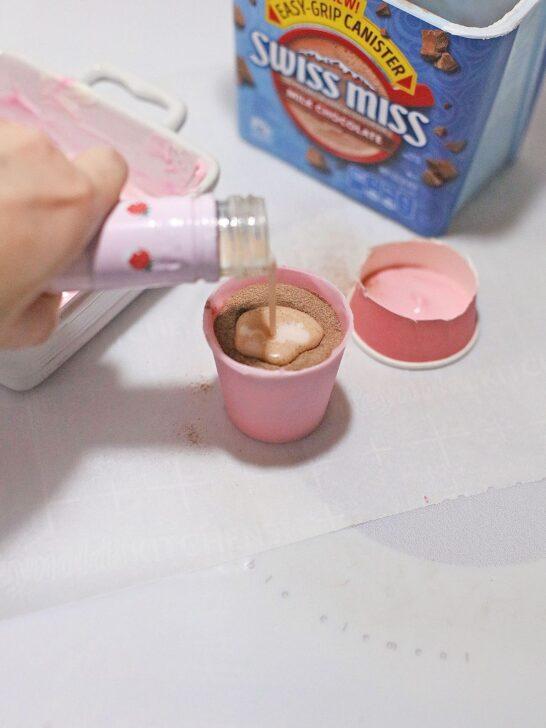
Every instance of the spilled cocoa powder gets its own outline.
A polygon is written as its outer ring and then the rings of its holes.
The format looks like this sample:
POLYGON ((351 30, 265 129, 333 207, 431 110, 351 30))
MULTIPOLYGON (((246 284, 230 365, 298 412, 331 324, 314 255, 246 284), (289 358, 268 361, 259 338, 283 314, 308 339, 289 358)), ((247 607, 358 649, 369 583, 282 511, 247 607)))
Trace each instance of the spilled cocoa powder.
POLYGON ((287 284, 276 284, 277 305, 292 308, 306 313, 317 321, 325 332, 321 342, 316 348, 301 354, 291 363, 281 367, 243 356, 235 347, 236 324, 240 316, 248 311, 268 305, 268 284, 255 284, 242 289, 229 299, 215 320, 214 327, 217 339, 224 352, 234 360, 253 367, 274 370, 297 371, 315 366, 328 359, 334 349, 341 344, 344 335, 341 323, 333 308, 323 299, 307 290, 287 284))
POLYGON ((201 434, 196 426, 192 424, 185 426, 185 438, 188 443, 193 446, 199 446, 203 444, 203 438, 201 434))

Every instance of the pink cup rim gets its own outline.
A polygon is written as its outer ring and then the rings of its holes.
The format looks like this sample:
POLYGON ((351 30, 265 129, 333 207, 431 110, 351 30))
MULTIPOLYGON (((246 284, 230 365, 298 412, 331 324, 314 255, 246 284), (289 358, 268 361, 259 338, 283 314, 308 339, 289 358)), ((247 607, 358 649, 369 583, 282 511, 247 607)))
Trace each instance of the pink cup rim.
MULTIPOLYGON (((279 267, 278 272, 298 275, 318 281, 327 288, 332 295, 341 305, 345 312, 346 318, 346 330, 341 342, 323 362, 308 368, 296 371, 261 369, 237 362, 226 354, 221 347, 214 331, 214 317, 212 311, 211 302, 218 294, 233 285, 234 279, 229 279, 220 285, 209 297, 206 304, 204 314, 204 330, 207 341, 214 353, 223 363, 244 375, 270 380, 303 377, 321 370, 327 368, 334 359, 343 353, 346 347, 353 328, 353 314, 347 299, 339 289, 323 277, 303 270, 286 267, 279 267)), ((241 288, 266 281, 266 276, 254 277, 256 278, 241 279, 241 288)), ((324 299, 331 305, 331 300, 324 299)))

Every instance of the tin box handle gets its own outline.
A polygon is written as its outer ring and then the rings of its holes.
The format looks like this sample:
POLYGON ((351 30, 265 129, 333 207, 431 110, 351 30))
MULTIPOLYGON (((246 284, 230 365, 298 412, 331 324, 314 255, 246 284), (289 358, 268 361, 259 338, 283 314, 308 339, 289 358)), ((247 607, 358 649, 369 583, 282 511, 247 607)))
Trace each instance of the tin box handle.
POLYGON ((168 128, 177 132, 185 122, 187 114, 187 108, 181 101, 158 87, 142 80, 134 75, 118 69, 108 64, 99 64, 85 72, 82 77, 82 81, 90 86, 103 82, 111 82, 121 87, 134 97, 165 109, 167 114, 163 123, 168 128))

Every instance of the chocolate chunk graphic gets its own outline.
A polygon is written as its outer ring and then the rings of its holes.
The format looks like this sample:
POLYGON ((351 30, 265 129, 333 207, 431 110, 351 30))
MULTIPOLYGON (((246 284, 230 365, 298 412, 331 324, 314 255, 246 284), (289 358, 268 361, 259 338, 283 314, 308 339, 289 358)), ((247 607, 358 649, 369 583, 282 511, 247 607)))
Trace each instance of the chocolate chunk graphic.
POLYGON ((381 28, 380 31, 381 36, 387 39, 391 37, 390 36, 388 30, 385 28, 381 28))
POLYGON ((431 187, 437 188, 443 186, 444 180, 431 169, 427 169, 422 175, 422 179, 425 184, 431 187))
POLYGON ((442 71, 446 73, 453 73, 459 70, 460 66, 454 57, 450 53, 446 52, 441 55, 439 59, 434 63, 435 67, 442 71))
POLYGON ((448 182, 454 180, 459 174, 457 167, 449 160, 443 159, 429 159, 426 160, 429 169, 444 182, 448 182))
POLYGON ((391 17, 391 12, 390 8, 386 2, 382 2, 378 7, 376 10, 376 15, 380 17, 391 17))
POLYGON ((440 159, 428 159, 426 160, 428 168, 422 175, 422 179, 425 184, 431 187, 437 188, 443 186, 444 184, 453 180, 457 177, 459 173, 457 168, 450 160, 440 159))
POLYGON ((309 147, 306 157, 308 163, 312 166, 320 171, 325 173, 330 172, 330 169, 326 160, 326 159, 321 151, 314 147, 309 147))
POLYGON ((446 143, 445 146, 448 150, 455 154, 458 154, 465 150, 467 146, 467 141, 463 140, 459 141, 451 141, 446 143))
POLYGON ((422 30, 422 46, 420 52, 423 58, 430 61, 438 61, 444 53, 448 50, 450 41, 448 34, 440 30, 422 30))
POLYGON ((439 137, 443 137, 447 136, 448 132, 448 131, 447 127, 443 126, 438 126, 433 129, 434 134, 439 137))
POLYGON ((246 26, 246 20, 243 12, 239 5, 235 5, 234 10, 234 19, 236 27, 243 30, 246 26))
POLYGON ((252 75, 244 58, 240 57, 237 57, 237 76, 239 85, 243 85, 254 86, 254 80, 252 75))
POLYGON ((445 110, 449 110, 453 108, 453 104, 450 102, 446 102, 443 105, 443 107, 445 110))

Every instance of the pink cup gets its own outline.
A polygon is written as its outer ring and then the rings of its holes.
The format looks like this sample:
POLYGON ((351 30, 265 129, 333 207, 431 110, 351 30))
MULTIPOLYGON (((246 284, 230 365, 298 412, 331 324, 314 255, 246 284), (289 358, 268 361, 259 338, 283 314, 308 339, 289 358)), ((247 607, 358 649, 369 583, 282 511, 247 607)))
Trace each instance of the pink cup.
POLYGON ((240 431, 255 439, 270 443, 286 443, 301 439, 312 433, 322 422, 327 409, 348 338, 352 330, 352 313, 343 295, 329 282, 317 276, 294 269, 280 268, 278 272, 278 282, 295 285, 318 295, 330 304, 337 314, 343 327, 344 337, 342 342, 325 361, 318 365, 301 371, 273 371, 255 368, 237 362, 226 355, 219 345, 214 330, 214 321, 228 299, 240 289, 256 283, 266 283, 266 277, 245 280, 231 279, 219 287, 211 296, 207 302, 204 315, 204 329, 207 340, 213 352, 227 412, 231 420, 240 431))

